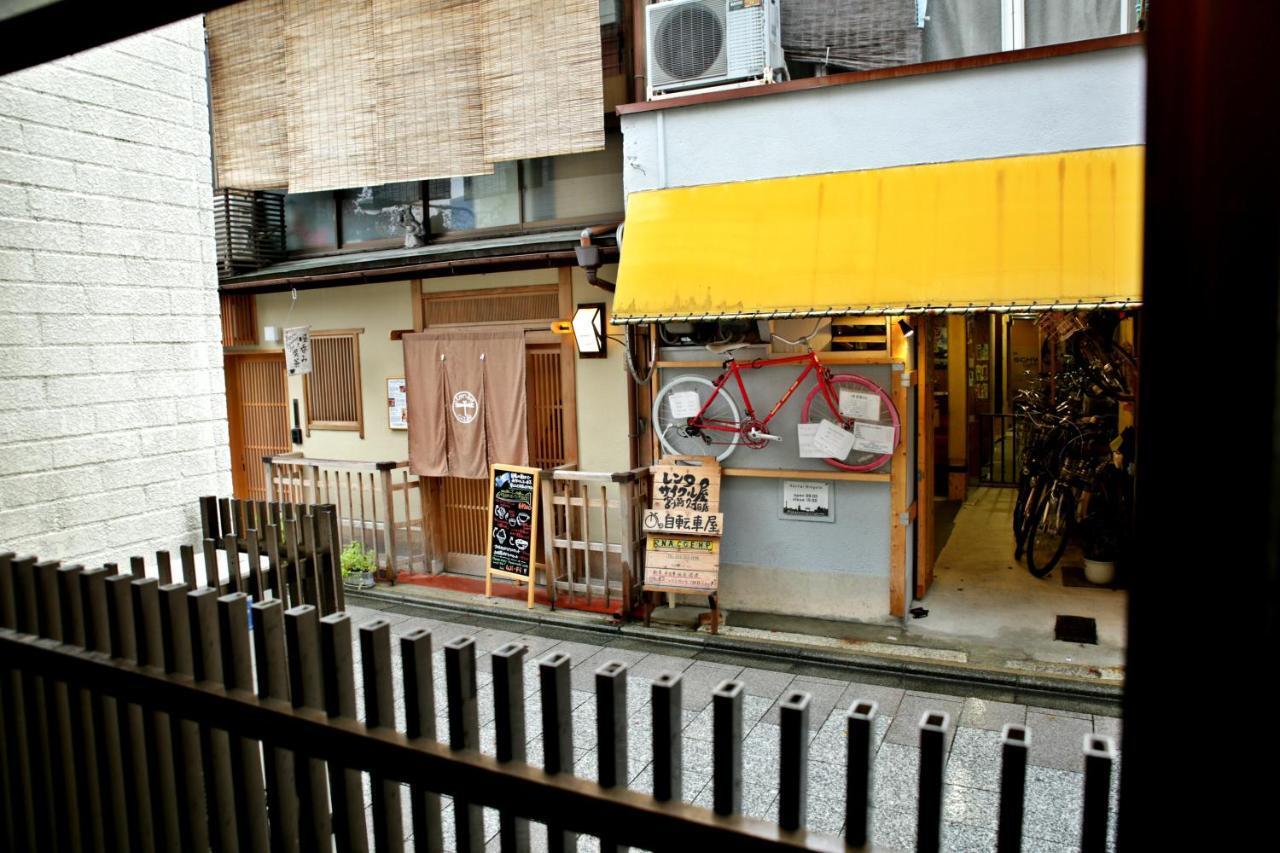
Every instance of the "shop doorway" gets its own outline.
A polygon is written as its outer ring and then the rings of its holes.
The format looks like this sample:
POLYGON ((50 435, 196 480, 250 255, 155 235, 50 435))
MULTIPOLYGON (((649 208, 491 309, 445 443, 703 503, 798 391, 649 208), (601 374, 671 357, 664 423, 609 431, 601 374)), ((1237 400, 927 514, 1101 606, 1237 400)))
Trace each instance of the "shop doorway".
POLYGON ((983 312, 934 318, 919 352, 933 405, 932 440, 921 444, 932 456, 934 516, 930 540, 921 539, 916 547, 934 557, 932 585, 917 584, 917 604, 928 610, 928 617, 912 623, 912 631, 1007 643, 1012 637, 1038 660, 1070 659, 1098 666, 1118 665, 1123 658, 1126 585, 1132 524, 1133 449, 1136 438, 1136 413, 1138 311, 1096 310, 1015 314, 983 312), (1059 617, 1080 617, 1090 627, 1084 640, 1066 640, 1058 633, 1059 617))
POLYGON ((233 487, 235 497, 244 500, 266 500, 266 493, 262 457, 288 453, 291 449, 288 420, 288 389, 283 352, 229 354, 224 357, 224 365, 233 487))

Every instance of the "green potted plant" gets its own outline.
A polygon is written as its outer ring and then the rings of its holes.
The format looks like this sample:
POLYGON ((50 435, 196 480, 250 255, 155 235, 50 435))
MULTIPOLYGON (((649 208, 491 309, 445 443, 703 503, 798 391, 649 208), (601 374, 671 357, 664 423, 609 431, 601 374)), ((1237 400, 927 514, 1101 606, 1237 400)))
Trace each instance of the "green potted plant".
POLYGON ((1084 575, 1091 584, 1107 585, 1113 582, 1115 577, 1115 565, 1121 546, 1121 530, 1116 520, 1105 514, 1099 514, 1086 519, 1083 539, 1084 563, 1084 575))
POLYGON ((373 576, 377 566, 377 558, 376 551, 372 549, 366 549, 360 542, 350 542, 341 553, 340 557, 341 569, 344 585, 354 588, 372 588, 375 584, 373 576))

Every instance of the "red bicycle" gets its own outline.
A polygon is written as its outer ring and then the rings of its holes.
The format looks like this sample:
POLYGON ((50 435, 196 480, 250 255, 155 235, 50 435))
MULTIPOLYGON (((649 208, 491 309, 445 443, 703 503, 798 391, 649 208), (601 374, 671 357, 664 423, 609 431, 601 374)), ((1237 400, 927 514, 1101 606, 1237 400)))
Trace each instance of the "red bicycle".
POLYGON ((727 355, 721 374, 715 380, 695 375, 681 375, 664 384, 654 400, 653 426, 660 444, 668 453, 690 455, 713 455, 721 462, 741 444, 754 450, 785 439, 769 431, 769 424, 810 374, 816 375, 816 382, 804 400, 803 423, 820 425, 824 420, 853 436, 852 448, 842 457, 827 457, 826 463, 846 471, 871 471, 888 461, 900 438, 900 417, 888 395, 876 383, 855 374, 834 374, 822 363, 809 343, 819 330, 820 322, 811 333, 793 342, 775 334, 775 338, 787 344, 805 347, 805 353, 740 363, 731 354, 748 343, 709 344, 708 351, 727 355), (743 370, 805 363, 805 367, 764 418, 758 417, 743 381, 743 370), (736 383, 746 415, 741 418, 737 404, 725 386, 731 377, 736 383), (892 441, 888 441, 888 428, 892 428, 892 441))

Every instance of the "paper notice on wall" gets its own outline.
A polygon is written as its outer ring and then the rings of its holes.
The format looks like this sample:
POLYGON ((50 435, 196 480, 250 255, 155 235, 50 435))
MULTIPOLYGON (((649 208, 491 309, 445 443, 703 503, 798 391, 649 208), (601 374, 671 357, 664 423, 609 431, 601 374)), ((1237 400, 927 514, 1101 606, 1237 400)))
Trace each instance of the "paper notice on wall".
POLYGON ((671 417, 675 419, 691 418, 697 415, 703 406, 696 391, 672 392, 668 397, 668 404, 671 417))
POLYGON ((892 453, 894 449, 894 435, 895 431, 893 426, 859 422, 855 422, 851 437, 852 443, 852 448, 861 451, 882 454, 892 453))
POLYGON ((842 417, 861 420, 878 421, 880 417, 880 398, 877 394, 856 392, 845 389, 839 389, 839 412, 842 417))
POLYGON ((800 458, 828 458, 843 459, 847 457, 853 446, 853 436, 832 422, 824 419, 818 423, 802 423, 797 425, 799 452, 800 458))
POLYGON ((285 328, 284 332, 283 346, 288 374, 292 376, 307 374, 312 371, 311 348, 309 326, 285 328))

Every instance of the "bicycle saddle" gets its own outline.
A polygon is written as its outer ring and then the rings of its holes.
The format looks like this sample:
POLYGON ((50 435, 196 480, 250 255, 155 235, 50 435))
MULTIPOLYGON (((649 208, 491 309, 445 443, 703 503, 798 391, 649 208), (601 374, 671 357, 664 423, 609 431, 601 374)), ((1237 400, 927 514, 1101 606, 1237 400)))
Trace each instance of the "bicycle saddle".
POLYGON ((710 343, 705 346, 706 350, 715 354, 723 354, 730 353, 743 348, 753 345, 746 342, 728 342, 726 343, 710 343))

